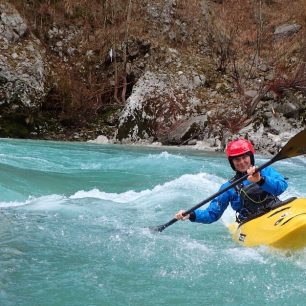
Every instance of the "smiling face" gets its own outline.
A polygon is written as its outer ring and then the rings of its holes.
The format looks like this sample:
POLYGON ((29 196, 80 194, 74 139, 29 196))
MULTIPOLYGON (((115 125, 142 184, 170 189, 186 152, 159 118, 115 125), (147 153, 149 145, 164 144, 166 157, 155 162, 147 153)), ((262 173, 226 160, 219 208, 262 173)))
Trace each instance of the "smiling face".
POLYGON ((251 166, 251 158, 249 154, 244 154, 232 158, 232 161, 234 166, 236 170, 242 173, 246 172, 251 166))

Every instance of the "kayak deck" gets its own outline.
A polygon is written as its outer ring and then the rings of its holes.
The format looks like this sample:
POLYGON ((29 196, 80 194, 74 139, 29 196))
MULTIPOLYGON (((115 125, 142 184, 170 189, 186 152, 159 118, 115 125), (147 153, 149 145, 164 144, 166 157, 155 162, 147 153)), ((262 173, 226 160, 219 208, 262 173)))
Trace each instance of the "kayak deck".
POLYGON ((241 224, 236 222, 229 225, 229 229, 235 241, 242 245, 250 247, 254 246, 265 245, 280 249, 298 249, 306 246, 306 198, 300 198, 278 207, 261 216, 241 224))

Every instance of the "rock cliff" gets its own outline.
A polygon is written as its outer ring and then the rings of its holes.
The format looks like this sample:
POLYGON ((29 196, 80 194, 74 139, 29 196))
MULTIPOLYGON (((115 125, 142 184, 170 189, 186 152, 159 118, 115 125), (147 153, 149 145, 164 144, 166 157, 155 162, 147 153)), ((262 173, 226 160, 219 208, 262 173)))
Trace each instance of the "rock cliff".
POLYGON ((47 92, 47 79, 50 72, 48 68, 48 63, 45 57, 45 51, 43 46, 39 40, 30 32, 26 22, 20 15, 16 9, 7 2, 0 2, 0 40, 1 44, 0 65, 0 102, 1 118, 2 122, 0 131, 9 135, 17 137, 22 135, 22 125, 29 125, 33 124, 33 113, 41 107, 47 92), (11 121, 11 124, 5 124, 5 121, 11 121), (14 130, 12 123, 17 126, 14 130))
POLYGON ((115 142, 127 143, 140 141, 148 143, 157 142, 173 145, 191 145, 195 147, 222 151, 228 139, 242 135, 252 140, 261 152, 274 154, 291 135, 304 127, 306 115, 305 98, 306 93, 305 42, 305 19, 301 7, 304 1, 297 1, 288 8, 284 2, 266 1, 259 7, 252 1, 237 1, 230 3, 222 1, 196 0, 187 3, 177 0, 142 1, 136 0, 126 0, 112 6, 109 1, 93 2, 87 8, 77 1, 58 1, 56 5, 46 1, 26 3, 21 1, 9 1, 0 0, 0 103, 1 121, 0 133, 1 137, 34 137, 48 139, 88 140, 103 135, 115 142))

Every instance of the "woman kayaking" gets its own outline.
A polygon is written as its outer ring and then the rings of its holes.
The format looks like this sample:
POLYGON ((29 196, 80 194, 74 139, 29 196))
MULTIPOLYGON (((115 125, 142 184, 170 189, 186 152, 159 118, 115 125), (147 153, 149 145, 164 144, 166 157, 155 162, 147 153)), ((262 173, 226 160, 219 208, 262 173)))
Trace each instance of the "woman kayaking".
POLYGON ((288 185, 284 177, 273 168, 269 166, 263 169, 259 172, 256 171, 254 156, 255 151, 253 146, 250 141, 240 138, 229 142, 226 149, 226 154, 232 168, 236 173, 233 178, 221 186, 220 190, 224 189, 236 180, 247 174, 247 179, 235 187, 228 190, 212 200, 209 206, 205 209, 197 209, 189 214, 185 215, 183 209, 176 213, 175 218, 178 220, 185 220, 189 219, 190 221, 208 224, 217 221, 222 215, 230 203, 236 213, 237 221, 240 222, 247 220, 271 209, 280 201, 277 197, 285 191, 288 185))

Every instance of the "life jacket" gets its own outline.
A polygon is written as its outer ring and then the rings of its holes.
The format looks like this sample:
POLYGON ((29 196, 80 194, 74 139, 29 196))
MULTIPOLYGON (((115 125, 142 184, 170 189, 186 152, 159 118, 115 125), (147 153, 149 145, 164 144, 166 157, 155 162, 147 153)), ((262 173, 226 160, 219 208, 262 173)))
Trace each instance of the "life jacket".
MULTIPOLYGON (((271 210, 275 205, 275 204, 280 202, 279 198, 270 193, 263 190, 257 183, 253 183, 246 185, 241 184, 235 186, 236 193, 240 196, 241 205, 241 209, 237 210, 236 218, 238 222, 243 222, 247 220, 251 219, 259 215, 267 212, 271 210)), ((235 180, 242 175, 238 172, 235 177, 231 181, 231 182, 235 180)))

